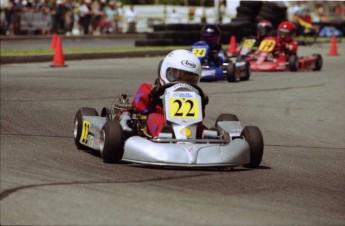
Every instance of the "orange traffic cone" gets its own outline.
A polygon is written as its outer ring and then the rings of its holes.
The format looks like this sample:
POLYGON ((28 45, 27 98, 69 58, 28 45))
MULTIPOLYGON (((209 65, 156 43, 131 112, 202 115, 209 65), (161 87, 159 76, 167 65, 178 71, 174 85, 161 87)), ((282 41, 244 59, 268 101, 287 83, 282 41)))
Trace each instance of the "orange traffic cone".
POLYGON ((230 55, 235 54, 236 50, 236 39, 234 35, 232 35, 230 41, 229 49, 228 50, 228 54, 230 55))
POLYGON ((333 35, 331 41, 331 45, 329 51, 329 55, 334 56, 334 55, 338 55, 337 50, 336 37, 337 36, 333 35))
POLYGON ((51 67, 64 67, 68 66, 64 64, 64 59, 62 46, 62 42, 60 37, 57 37, 57 41, 56 41, 57 43, 55 53, 53 60, 53 65, 52 63, 51 67))
POLYGON ((51 48, 53 50, 55 50, 57 45, 57 40, 58 36, 55 32, 52 37, 51 48))

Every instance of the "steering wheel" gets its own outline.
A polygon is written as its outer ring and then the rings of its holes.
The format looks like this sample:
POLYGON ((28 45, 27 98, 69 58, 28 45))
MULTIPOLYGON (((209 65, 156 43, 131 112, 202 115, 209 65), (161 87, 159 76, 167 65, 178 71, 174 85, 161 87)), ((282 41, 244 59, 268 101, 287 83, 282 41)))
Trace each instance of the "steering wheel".
POLYGON ((208 97, 205 95, 203 91, 198 85, 186 82, 173 82, 160 86, 158 86, 158 90, 156 91, 155 92, 154 96, 152 96, 150 95, 154 102, 162 106, 162 101, 158 98, 162 95, 163 95, 166 89, 171 87, 175 85, 180 83, 184 83, 189 85, 198 90, 199 94, 200 95, 202 100, 202 104, 203 106, 207 105, 208 101, 208 97))

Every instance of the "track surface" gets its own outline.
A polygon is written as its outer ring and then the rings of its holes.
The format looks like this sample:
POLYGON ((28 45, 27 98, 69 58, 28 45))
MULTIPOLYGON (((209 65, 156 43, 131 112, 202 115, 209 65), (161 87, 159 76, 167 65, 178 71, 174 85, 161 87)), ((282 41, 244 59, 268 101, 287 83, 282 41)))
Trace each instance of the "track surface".
POLYGON ((52 68, 46 63, 1 65, 1 225, 25 224, 30 225, 264 225, 345 225, 345 219, 345 103, 344 44, 338 44, 338 50, 342 56, 328 56, 328 45, 300 48, 300 54, 321 53, 324 58, 324 66, 321 72, 252 73, 250 81, 238 83, 217 82, 199 84, 210 97, 210 103, 207 107, 206 125, 212 126, 219 113, 235 113, 244 125, 256 125, 262 130, 265 143, 263 162, 259 168, 252 170, 240 167, 230 170, 163 169, 130 164, 104 164, 97 153, 77 150, 72 139, 74 116, 78 108, 86 106, 99 110, 104 106, 110 106, 113 98, 123 93, 133 94, 141 83, 154 80, 160 58, 137 58, 108 60, 70 61, 67 68, 52 68))

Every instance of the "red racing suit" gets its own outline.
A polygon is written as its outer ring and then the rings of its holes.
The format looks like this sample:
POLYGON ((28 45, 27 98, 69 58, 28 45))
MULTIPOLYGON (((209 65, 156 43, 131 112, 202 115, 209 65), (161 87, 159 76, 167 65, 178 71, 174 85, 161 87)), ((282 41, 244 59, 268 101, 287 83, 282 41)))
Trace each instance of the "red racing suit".
MULTIPOLYGON (((136 109, 142 114, 148 115, 147 116, 147 120, 146 124, 148 131, 152 137, 157 137, 160 132, 165 124, 166 124, 163 107, 157 104, 156 105, 150 102, 150 95, 151 91, 154 86, 152 84, 144 83, 139 87, 137 91, 131 104, 136 109)), ((202 124, 198 127, 197 136, 197 137, 201 137, 202 131, 207 128, 207 127, 202 124)), ((205 116, 204 112, 203 111, 203 116, 205 116)))
POLYGON ((298 46, 298 42, 295 40, 285 41, 277 37, 276 40, 276 45, 273 51, 275 53, 279 53, 277 54, 284 53, 288 55, 297 55, 298 46))

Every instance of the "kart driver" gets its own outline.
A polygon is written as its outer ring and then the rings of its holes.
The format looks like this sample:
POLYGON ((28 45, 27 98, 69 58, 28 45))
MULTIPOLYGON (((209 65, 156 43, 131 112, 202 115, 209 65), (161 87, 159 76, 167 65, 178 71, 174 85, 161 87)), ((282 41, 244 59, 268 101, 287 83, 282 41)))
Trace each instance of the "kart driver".
POLYGON ((248 53, 246 53, 246 57, 250 60, 255 57, 255 53, 260 45, 261 41, 265 38, 269 36, 272 36, 271 32, 272 32, 273 27, 271 22, 267 20, 261 20, 257 25, 256 35, 255 37, 253 36, 245 38, 241 45, 236 49, 237 54, 240 54, 244 43, 247 40, 254 40, 255 38, 255 41, 252 47, 252 50, 248 53))
POLYGON ((202 27, 201 32, 201 41, 205 42, 209 45, 210 49, 208 59, 212 62, 218 67, 222 65, 224 61, 225 57, 225 54, 223 48, 222 50, 221 41, 221 33, 220 28, 216 25, 211 24, 207 24, 202 27))
POLYGON ((284 53, 288 55, 296 55, 297 53, 298 45, 297 41, 292 38, 295 36, 295 30, 296 32, 295 25, 292 23, 287 21, 283 21, 285 22, 280 23, 277 30, 277 40, 278 42, 274 51, 278 53, 284 53))
POLYGON ((262 40, 266 37, 270 36, 273 27, 270 21, 266 20, 262 20, 257 24, 257 28, 256 41, 254 46, 257 48, 260 44, 262 40))
MULTIPOLYGON (((165 57, 162 63, 158 80, 155 85, 144 83, 138 89, 132 102, 132 106, 142 114, 148 115, 146 124, 147 132, 153 137, 157 137, 160 132, 165 130, 172 131, 172 129, 166 122, 162 105, 160 104, 159 93, 161 86, 174 82, 187 82, 195 85, 199 82, 202 70, 200 61, 193 53, 187 50, 179 49, 171 52, 165 57)), ((208 101, 208 97, 206 95, 203 99, 203 110, 208 101)), ((201 134, 205 126, 201 125, 198 129, 197 134, 201 134)))

